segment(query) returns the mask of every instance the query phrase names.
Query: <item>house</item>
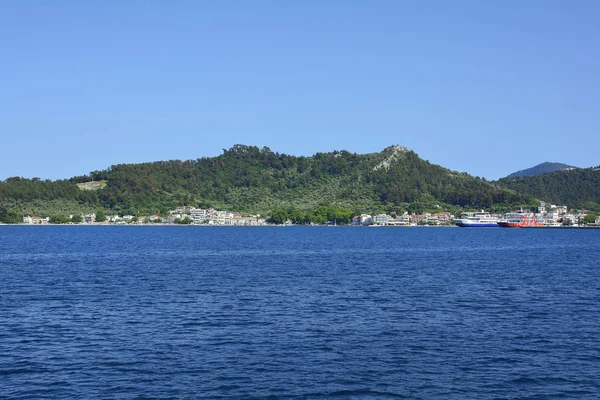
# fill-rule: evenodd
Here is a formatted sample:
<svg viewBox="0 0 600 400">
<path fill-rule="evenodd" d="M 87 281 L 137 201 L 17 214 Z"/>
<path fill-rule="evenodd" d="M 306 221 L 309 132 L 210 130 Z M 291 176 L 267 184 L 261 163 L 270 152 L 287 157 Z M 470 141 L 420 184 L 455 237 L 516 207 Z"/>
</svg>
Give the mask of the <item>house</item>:
<svg viewBox="0 0 600 400">
<path fill-rule="evenodd" d="M 367 214 L 361 214 L 359 218 L 359 221 L 361 225 L 370 225 L 370 224 L 372 220 L 372 216 Z"/>
<path fill-rule="evenodd" d="M 190 210 L 190 214 L 193 221 L 193 222 L 197 224 L 202 223 L 207 219 L 208 213 L 207 215 L 207 210 L 198 208 L 198 209 L 195 208 Z"/>
<path fill-rule="evenodd" d="M 423 215 L 418 215 L 412 214 L 414 215 L 410 215 L 409 218 L 410 223 L 421 223 L 425 220 L 425 216 Z"/>
<path fill-rule="evenodd" d="M 438 217 L 439 216 L 433 215 L 428 215 L 430 216 L 426 216 L 425 221 L 428 225 L 440 225 L 440 223 Z"/>
<path fill-rule="evenodd" d="M 244 217 L 240 215 L 236 215 L 238 216 L 231 217 L 229 221 L 229 225 L 242 226 L 254 226 L 260 224 L 258 223 L 259 219 L 256 217 Z"/>
<path fill-rule="evenodd" d="M 405 226 L 409 225 L 410 221 L 408 213 L 405 212 L 403 215 L 397 215 L 396 218 L 389 218 L 388 221 L 388 225 L 401 226 Z"/>
<path fill-rule="evenodd" d="M 33 224 L 33 221 L 31 216 L 24 216 L 23 219 L 23 223 L 26 224 Z"/>
<path fill-rule="evenodd" d="M 559 215 L 562 215 L 567 214 L 567 206 L 558 206 L 550 204 L 550 210 L 555 211 L 557 211 Z"/>
<path fill-rule="evenodd" d="M 234 225 L 237 226 L 242 225 L 246 225 L 247 223 L 247 219 L 239 216 L 235 216 L 237 217 L 230 218 L 230 225 Z"/>
<path fill-rule="evenodd" d="M 546 206 L 545 202 L 541 201 L 540 200 L 538 208 L 538 212 L 541 214 L 544 214 L 546 211 Z"/>
<path fill-rule="evenodd" d="M 384 226 L 388 224 L 389 218 L 386 214 L 377 214 L 377 215 L 373 217 L 373 222 L 374 220 L 375 224 Z"/>
<path fill-rule="evenodd" d="M 553 223 L 557 222 L 559 218 L 559 214 L 558 210 L 554 210 L 549 212 L 548 212 L 545 219 L 547 223 Z"/>
<path fill-rule="evenodd" d="M 449 212 L 441 212 L 433 214 L 433 217 L 437 217 L 438 224 L 442 225 L 447 223 L 454 219 L 454 216 Z"/>
<path fill-rule="evenodd" d="M 562 216 L 562 224 L 568 226 L 578 225 L 577 224 L 577 218 L 572 214 L 566 214 Z"/>
<path fill-rule="evenodd" d="M 84 215 L 84 222 L 88 224 L 90 223 L 94 223 L 95 221 L 95 217 L 96 217 L 95 213 L 91 213 L 91 214 Z"/>
</svg>

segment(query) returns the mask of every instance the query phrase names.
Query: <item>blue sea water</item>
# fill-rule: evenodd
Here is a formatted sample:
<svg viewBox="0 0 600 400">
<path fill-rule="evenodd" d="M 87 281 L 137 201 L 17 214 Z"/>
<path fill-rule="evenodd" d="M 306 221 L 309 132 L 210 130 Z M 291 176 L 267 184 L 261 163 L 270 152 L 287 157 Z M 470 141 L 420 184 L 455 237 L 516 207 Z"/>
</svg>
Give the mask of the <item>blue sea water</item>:
<svg viewBox="0 0 600 400">
<path fill-rule="evenodd" d="M 0 226 L 0 398 L 15 399 L 399 399 L 515 399 L 600 398 L 600 230 L 522 229 L 279 227 L 266 228 L 162 227 Z"/>
</svg>

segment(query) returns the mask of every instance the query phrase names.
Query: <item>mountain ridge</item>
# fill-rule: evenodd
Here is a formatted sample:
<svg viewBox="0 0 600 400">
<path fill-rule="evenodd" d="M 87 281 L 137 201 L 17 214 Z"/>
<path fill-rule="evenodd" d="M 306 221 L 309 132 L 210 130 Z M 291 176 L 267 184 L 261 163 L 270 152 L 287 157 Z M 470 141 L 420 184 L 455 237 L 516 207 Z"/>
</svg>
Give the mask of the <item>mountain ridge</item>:
<svg viewBox="0 0 600 400">
<path fill-rule="evenodd" d="M 506 176 L 505 178 L 512 178 L 528 176 L 533 176 L 546 173 L 569 169 L 578 168 L 567 164 L 555 162 L 544 162 L 535 166 L 525 169 L 517 171 Z"/>
<path fill-rule="evenodd" d="M 417 211 L 442 207 L 479 208 L 507 207 L 517 203 L 523 204 L 531 200 L 510 189 L 468 174 L 450 170 L 422 159 L 414 151 L 402 146 L 390 146 L 377 153 L 360 154 L 338 150 L 306 156 L 295 156 L 274 152 L 269 148 L 237 144 L 216 157 L 204 157 L 193 160 L 173 160 L 131 164 L 117 164 L 84 176 L 77 176 L 66 180 L 44 181 L 34 179 L 10 178 L 0 183 L 0 205 L 19 213 L 37 213 L 66 212 L 77 205 L 78 209 L 103 209 L 118 213 L 162 213 L 178 205 L 191 205 L 244 212 L 265 214 L 282 207 L 302 210 L 306 212 L 324 205 L 343 207 L 354 212 L 386 212 Z M 106 187 L 96 190 L 80 190 L 76 184 L 92 181 L 106 181 Z"/>
<path fill-rule="evenodd" d="M 517 191 L 523 195 L 545 200 L 560 205 L 567 205 L 572 208 L 580 208 L 597 211 L 600 211 L 600 170 L 597 166 L 588 168 L 577 168 L 552 172 L 530 176 L 508 178 L 503 178 L 497 181 L 501 186 Z"/>
</svg>

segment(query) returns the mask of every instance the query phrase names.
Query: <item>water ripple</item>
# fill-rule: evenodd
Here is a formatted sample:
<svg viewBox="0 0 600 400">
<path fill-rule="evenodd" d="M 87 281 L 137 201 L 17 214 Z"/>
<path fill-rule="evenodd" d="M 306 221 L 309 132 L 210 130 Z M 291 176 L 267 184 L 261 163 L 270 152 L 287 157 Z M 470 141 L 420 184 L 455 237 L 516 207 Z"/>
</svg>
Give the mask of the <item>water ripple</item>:
<svg viewBox="0 0 600 400">
<path fill-rule="evenodd" d="M 348 229 L 306 228 L 282 229 L 140 228 L 96 227 L 65 229 L 50 227 L 29 228 L 2 226 L 0 234 L 0 396 L 12 399 L 98 398 L 207 399 L 374 399 L 600 398 L 600 286 L 598 230 L 578 230 Z"/>
</svg>

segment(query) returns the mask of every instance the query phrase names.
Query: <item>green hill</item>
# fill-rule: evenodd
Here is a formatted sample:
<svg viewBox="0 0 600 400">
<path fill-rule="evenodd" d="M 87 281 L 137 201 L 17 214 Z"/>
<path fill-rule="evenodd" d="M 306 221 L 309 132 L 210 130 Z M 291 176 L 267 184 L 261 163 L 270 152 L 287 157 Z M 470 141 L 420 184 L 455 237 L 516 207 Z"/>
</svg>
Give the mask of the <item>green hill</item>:
<svg viewBox="0 0 600 400">
<path fill-rule="evenodd" d="M 558 171 L 571 169 L 578 168 L 567 164 L 552 162 L 544 162 L 533 167 L 526 169 L 518 171 L 507 176 L 506 178 L 513 178 L 538 175 Z"/>
<path fill-rule="evenodd" d="M 0 184 L 0 206 L 19 214 L 28 213 L 47 214 L 75 207 L 71 212 L 99 208 L 122 213 L 163 213 L 178 205 L 191 205 L 251 213 L 267 214 L 281 208 L 296 209 L 307 212 L 321 206 L 343 207 L 354 212 L 399 212 L 405 210 L 418 212 L 439 207 L 503 208 L 528 201 L 526 197 L 487 181 L 450 170 L 421 159 L 416 153 L 400 146 L 391 146 L 379 153 L 357 154 L 342 150 L 316 154 L 310 157 L 295 156 L 274 152 L 265 147 L 235 145 L 218 156 L 184 161 L 175 160 L 136 164 L 120 164 L 101 171 L 94 171 L 88 176 L 75 177 L 69 180 L 43 181 L 36 179 L 10 178 Z M 80 190 L 76 184 L 92 181 L 105 181 L 105 187 L 97 190 Z"/>
<path fill-rule="evenodd" d="M 572 208 L 581 208 L 600 211 L 600 168 L 578 168 L 571 170 L 565 170 L 520 178 L 503 178 L 498 181 L 498 184 L 528 196 L 549 201 L 555 204 L 563 205 L 567 205 Z"/>
</svg>

